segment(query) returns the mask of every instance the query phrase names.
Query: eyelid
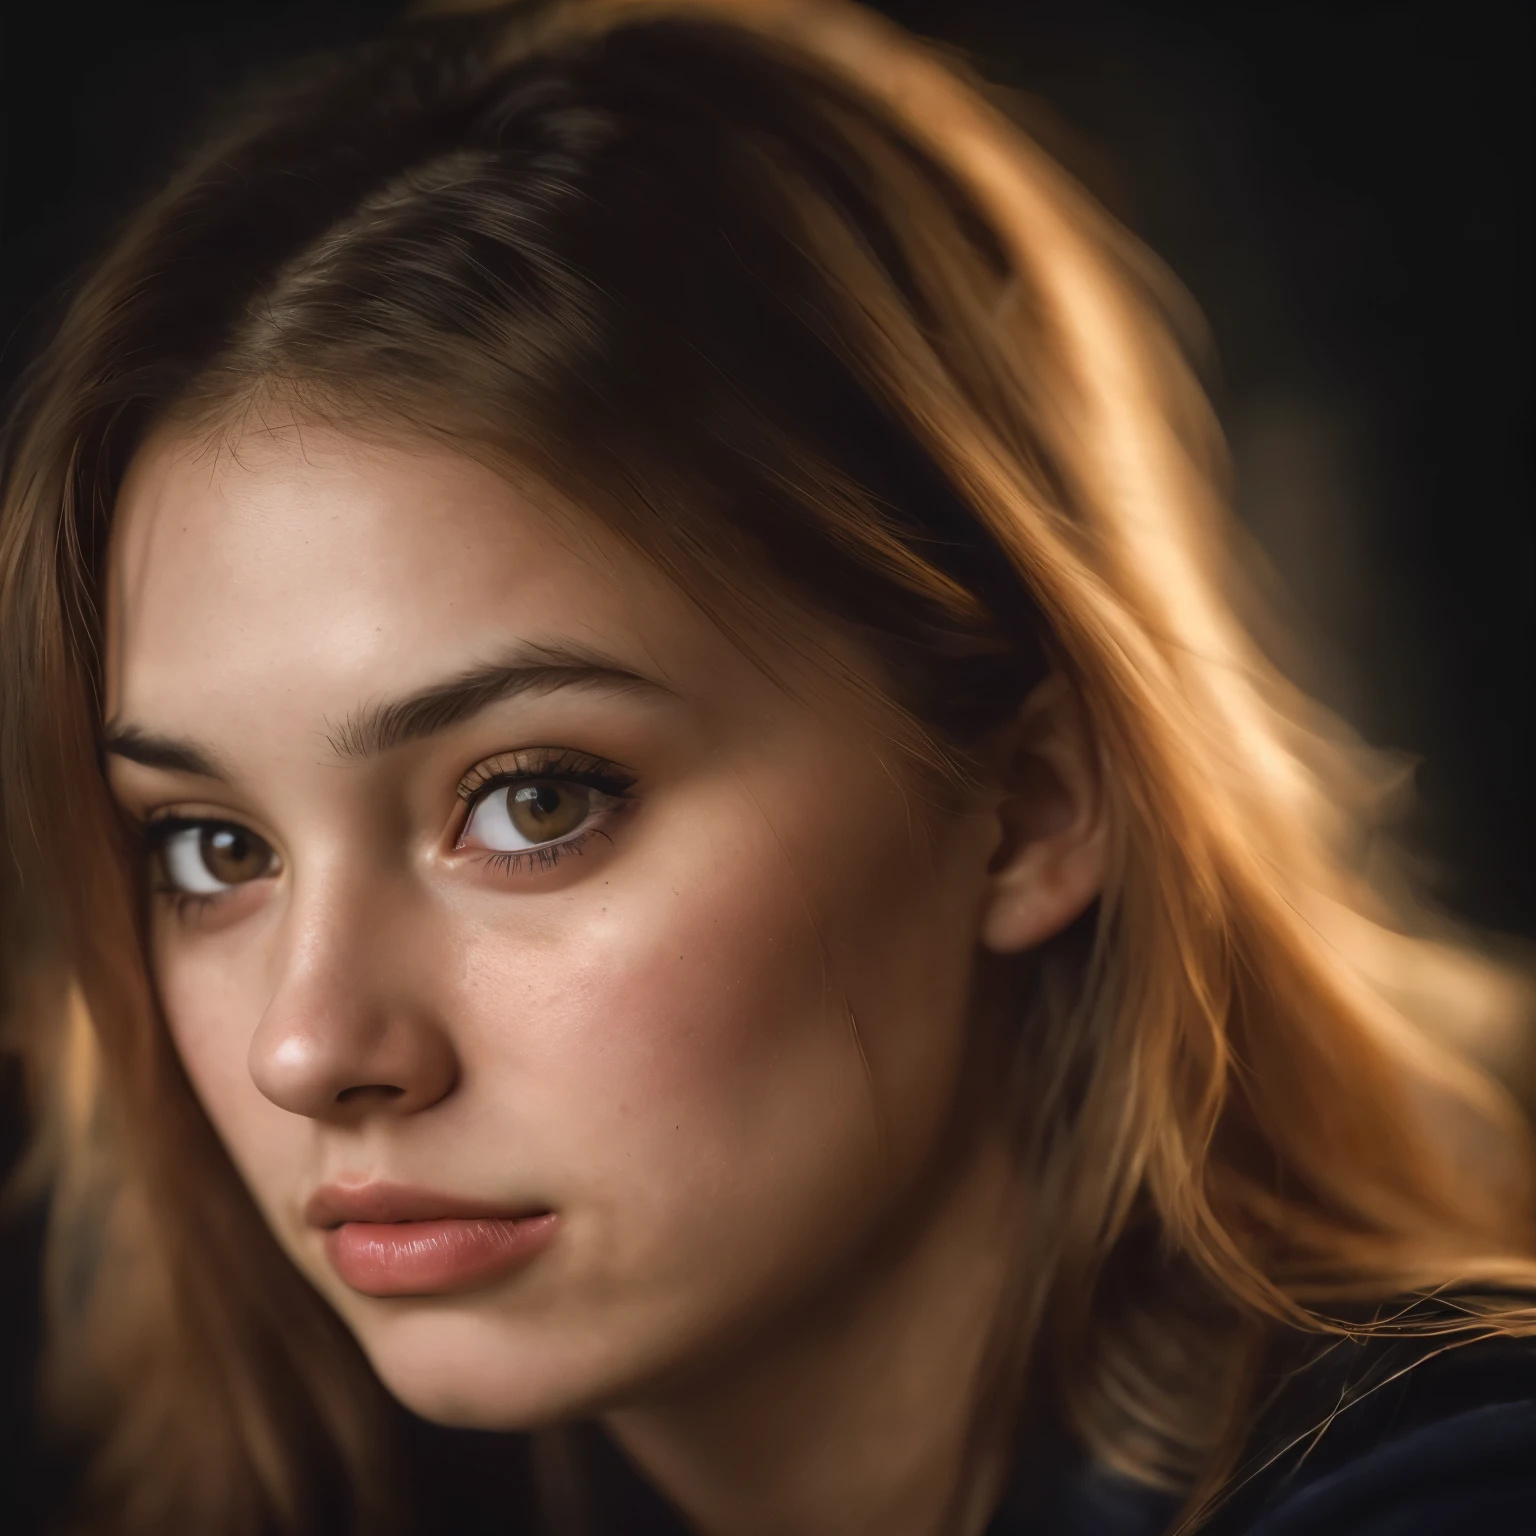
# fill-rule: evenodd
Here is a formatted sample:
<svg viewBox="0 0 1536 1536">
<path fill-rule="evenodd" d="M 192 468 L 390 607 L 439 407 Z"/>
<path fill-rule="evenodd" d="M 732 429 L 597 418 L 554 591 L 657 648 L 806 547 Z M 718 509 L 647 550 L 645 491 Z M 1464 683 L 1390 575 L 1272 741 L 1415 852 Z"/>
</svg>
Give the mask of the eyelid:
<svg viewBox="0 0 1536 1536">
<path fill-rule="evenodd" d="M 208 814 L 202 815 L 173 811 L 152 813 L 140 821 L 140 835 L 154 847 L 168 841 L 178 833 L 194 828 L 226 826 L 237 828 L 258 837 L 270 846 L 270 841 L 254 828 L 228 815 Z"/>
<path fill-rule="evenodd" d="M 619 764 L 592 754 L 561 747 L 531 747 L 498 754 L 479 763 L 462 778 L 457 788 L 458 799 L 469 805 L 491 788 L 516 781 L 555 780 L 582 784 L 618 799 L 624 798 L 638 781 L 637 776 Z"/>
<path fill-rule="evenodd" d="M 277 854 L 277 841 L 251 819 L 230 811 L 191 812 L 177 809 L 165 811 L 154 811 L 137 818 L 137 833 L 150 849 L 167 841 L 178 832 L 191 828 L 230 827 L 255 837 Z"/>
</svg>

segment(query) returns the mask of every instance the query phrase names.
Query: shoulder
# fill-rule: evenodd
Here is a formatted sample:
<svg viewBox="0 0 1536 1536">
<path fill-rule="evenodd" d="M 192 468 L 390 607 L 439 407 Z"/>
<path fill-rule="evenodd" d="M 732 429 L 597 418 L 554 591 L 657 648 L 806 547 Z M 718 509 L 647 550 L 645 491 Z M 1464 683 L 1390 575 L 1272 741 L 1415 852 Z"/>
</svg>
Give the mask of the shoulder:
<svg viewBox="0 0 1536 1536">
<path fill-rule="evenodd" d="M 1452 1536 L 1475 1532 L 1482 1536 L 1519 1536 L 1529 1531 L 1536 1508 L 1536 1400 L 1513 1404 L 1496 1404 L 1468 1411 L 1395 1439 L 1327 1474 L 1296 1487 L 1246 1527 L 1243 1536 Z"/>
<path fill-rule="evenodd" d="M 1261 1428 L 1245 1470 L 1238 1473 L 1230 1499 L 1202 1529 L 1202 1536 L 1303 1536 L 1512 1536 L 1529 1531 L 1536 1502 L 1536 1342 L 1491 1337 L 1462 1343 L 1439 1337 L 1349 1345 L 1292 1381 Z"/>
<path fill-rule="evenodd" d="M 1536 1507 L 1536 1341 L 1495 1337 L 1440 1336 L 1327 1340 L 1295 1338 L 1222 1503 L 1194 1529 L 1178 1523 L 1179 1500 L 1062 1454 L 1053 1477 L 1048 1455 L 1026 1457 L 986 1536 L 1167 1536 L 1174 1530 L 1193 1536 L 1526 1536 Z M 1414 1310 L 1423 1321 L 1465 1322 L 1466 1313 L 1440 1306 Z"/>
</svg>

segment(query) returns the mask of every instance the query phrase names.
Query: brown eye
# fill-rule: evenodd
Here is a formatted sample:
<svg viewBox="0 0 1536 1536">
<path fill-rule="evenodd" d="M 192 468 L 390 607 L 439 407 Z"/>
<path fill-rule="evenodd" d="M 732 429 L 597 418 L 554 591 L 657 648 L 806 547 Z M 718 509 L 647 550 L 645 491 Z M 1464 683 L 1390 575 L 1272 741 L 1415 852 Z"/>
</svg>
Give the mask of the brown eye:
<svg viewBox="0 0 1536 1536">
<path fill-rule="evenodd" d="M 226 884 L 239 884 L 259 877 L 265 873 L 271 861 L 271 850 L 263 841 L 244 829 L 232 826 L 202 828 L 199 835 L 199 850 L 204 866 L 215 879 Z"/>
<path fill-rule="evenodd" d="M 274 873 L 276 861 L 273 849 L 249 829 L 226 823 L 196 823 L 179 825 L 160 843 L 159 860 L 168 886 L 185 894 L 211 895 Z"/>
<path fill-rule="evenodd" d="M 511 823 L 532 842 L 547 841 L 567 835 L 580 825 L 589 813 L 591 794 L 584 786 L 553 783 L 523 785 L 509 792 L 508 810 Z"/>
<path fill-rule="evenodd" d="M 509 852 L 549 844 L 571 836 L 591 817 L 604 795 L 582 784 L 552 780 L 497 786 L 474 803 L 460 843 Z"/>
</svg>

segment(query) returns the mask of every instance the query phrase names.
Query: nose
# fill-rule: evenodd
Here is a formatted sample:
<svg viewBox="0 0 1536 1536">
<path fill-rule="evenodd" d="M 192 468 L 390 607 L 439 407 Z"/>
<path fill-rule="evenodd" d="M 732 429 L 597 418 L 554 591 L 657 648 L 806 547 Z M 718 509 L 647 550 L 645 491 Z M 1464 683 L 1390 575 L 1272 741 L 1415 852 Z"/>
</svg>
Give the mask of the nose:
<svg viewBox="0 0 1536 1536">
<path fill-rule="evenodd" d="M 353 1124 L 378 1114 L 401 1118 L 430 1108 L 451 1094 L 459 1078 L 459 1057 L 432 998 L 430 957 L 380 911 L 380 891 L 335 891 L 315 897 L 293 912 L 277 983 L 250 1043 L 248 1065 L 253 1082 L 269 1101 L 293 1113 L 328 1123 Z"/>
</svg>

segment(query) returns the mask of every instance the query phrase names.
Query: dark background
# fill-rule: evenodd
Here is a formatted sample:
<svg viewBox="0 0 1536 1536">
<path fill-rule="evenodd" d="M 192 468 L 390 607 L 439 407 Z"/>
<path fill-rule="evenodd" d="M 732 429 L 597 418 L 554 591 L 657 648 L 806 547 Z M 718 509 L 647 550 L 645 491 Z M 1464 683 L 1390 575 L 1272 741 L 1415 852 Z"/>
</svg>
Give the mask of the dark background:
<svg viewBox="0 0 1536 1536">
<path fill-rule="evenodd" d="M 1418 805 L 1407 828 L 1447 909 L 1487 927 L 1528 937 L 1536 933 L 1536 820 L 1530 797 L 1536 735 L 1530 680 L 1536 624 L 1536 548 L 1529 501 L 1531 55 L 1527 5 L 1480 0 L 1436 5 L 1267 0 L 1119 0 L 897 0 L 878 9 L 969 50 L 992 79 L 1029 90 L 1045 105 L 1053 144 L 1189 287 L 1207 316 L 1220 362 L 1213 386 L 1235 455 L 1239 512 L 1271 556 L 1308 644 L 1303 680 L 1373 741 L 1417 758 Z M 400 9 L 379 0 L 153 0 L 87 12 L 65 3 L 3 0 L 0 27 L 0 390 L 47 333 L 71 277 L 232 83 L 294 55 L 368 32 Z M 62 1470 L 37 1457 L 27 1406 L 35 1333 L 35 1213 L 7 1223 L 0 1255 L 0 1526 L 30 1530 Z M 0 1166 L 13 1156 L 20 1134 L 14 1079 L 1 1079 Z"/>
</svg>

